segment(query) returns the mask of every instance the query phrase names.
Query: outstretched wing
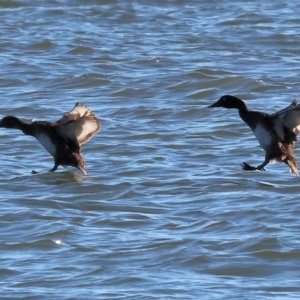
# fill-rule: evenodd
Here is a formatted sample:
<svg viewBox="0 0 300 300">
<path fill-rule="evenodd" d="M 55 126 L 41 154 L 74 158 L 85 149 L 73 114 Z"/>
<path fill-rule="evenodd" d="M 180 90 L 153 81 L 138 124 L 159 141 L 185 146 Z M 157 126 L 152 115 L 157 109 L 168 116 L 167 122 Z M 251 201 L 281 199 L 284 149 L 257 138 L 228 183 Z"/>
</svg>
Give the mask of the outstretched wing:
<svg viewBox="0 0 300 300">
<path fill-rule="evenodd" d="M 59 126 L 59 131 L 61 135 L 68 139 L 73 140 L 76 138 L 77 141 L 80 146 L 88 141 L 93 135 L 99 131 L 101 126 L 99 121 L 96 117 L 92 111 L 85 106 L 77 102 L 73 109 L 69 112 L 65 113 L 63 117 L 55 123 Z"/>
<path fill-rule="evenodd" d="M 297 104 L 295 98 L 290 105 L 284 109 L 280 111 L 273 114 L 272 116 L 274 124 L 275 129 L 277 133 L 282 140 L 286 140 L 286 134 L 289 133 L 296 135 L 294 140 L 296 140 L 296 136 L 300 131 L 300 104 Z"/>
</svg>

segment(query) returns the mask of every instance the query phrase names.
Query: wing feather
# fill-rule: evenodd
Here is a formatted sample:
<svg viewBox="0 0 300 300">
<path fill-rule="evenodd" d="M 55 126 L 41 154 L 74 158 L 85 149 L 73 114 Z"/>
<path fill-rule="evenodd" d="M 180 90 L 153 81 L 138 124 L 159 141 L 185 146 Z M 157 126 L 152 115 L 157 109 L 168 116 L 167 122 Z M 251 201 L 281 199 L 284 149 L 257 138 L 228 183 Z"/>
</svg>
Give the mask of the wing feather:
<svg viewBox="0 0 300 300">
<path fill-rule="evenodd" d="M 101 126 L 99 121 L 96 117 L 92 111 L 82 104 L 76 103 L 73 109 L 69 112 L 65 113 L 61 119 L 56 122 L 59 126 L 59 131 L 61 135 L 68 139 L 72 140 L 76 139 L 76 140 L 80 146 L 88 141 L 93 135 L 99 131 Z"/>
<path fill-rule="evenodd" d="M 272 116 L 274 124 L 274 127 L 277 133 L 282 140 L 286 139 L 285 138 L 285 128 L 292 133 L 296 135 L 300 132 L 300 104 L 296 104 L 296 100 L 293 100 L 291 104 L 289 106 L 282 110 L 273 114 Z"/>
</svg>

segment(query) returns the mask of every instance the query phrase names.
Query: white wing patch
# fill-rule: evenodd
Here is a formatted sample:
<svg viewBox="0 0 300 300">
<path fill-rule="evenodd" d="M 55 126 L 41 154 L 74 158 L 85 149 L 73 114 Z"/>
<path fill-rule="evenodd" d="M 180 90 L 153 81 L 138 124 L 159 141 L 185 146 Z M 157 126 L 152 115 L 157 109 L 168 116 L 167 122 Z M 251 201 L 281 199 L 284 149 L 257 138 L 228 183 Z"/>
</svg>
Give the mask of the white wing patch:
<svg viewBox="0 0 300 300">
<path fill-rule="evenodd" d="M 269 146 L 270 146 L 271 142 L 271 134 L 261 125 L 257 125 L 253 132 L 257 139 L 261 147 L 266 151 Z"/>
<path fill-rule="evenodd" d="M 54 145 L 48 136 L 44 134 L 40 134 L 36 137 L 40 144 L 53 156 L 55 155 L 56 151 L 56 149 Z"/>
</svg>

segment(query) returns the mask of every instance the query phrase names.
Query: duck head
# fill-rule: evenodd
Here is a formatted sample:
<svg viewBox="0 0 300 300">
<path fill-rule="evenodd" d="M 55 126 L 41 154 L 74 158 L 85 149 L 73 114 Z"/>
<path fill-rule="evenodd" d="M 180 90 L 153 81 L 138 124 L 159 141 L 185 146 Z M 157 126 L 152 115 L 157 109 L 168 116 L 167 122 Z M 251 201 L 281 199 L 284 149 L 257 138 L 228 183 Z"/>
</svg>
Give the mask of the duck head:
<svg viewBox="0 0 300 300">
<path fill-rule="evenodd" d="M 247 107 L 245 103 L 240 99 L 234 96 L 228 95 L 223 95 L 217 102 L 207 107 L 211 108 L 216 107 L 222 107 L 230 109 L 232 108 L 241 109 L 247 109 Z"/>
<path fill-rule="evenodd" d="M 3 118 L 0 121 L 0 127 L 5 128 L 17 128 L 19 127 L 21 122 L 17 117 L 11 116 L 7 116 Z"/>
</svg>

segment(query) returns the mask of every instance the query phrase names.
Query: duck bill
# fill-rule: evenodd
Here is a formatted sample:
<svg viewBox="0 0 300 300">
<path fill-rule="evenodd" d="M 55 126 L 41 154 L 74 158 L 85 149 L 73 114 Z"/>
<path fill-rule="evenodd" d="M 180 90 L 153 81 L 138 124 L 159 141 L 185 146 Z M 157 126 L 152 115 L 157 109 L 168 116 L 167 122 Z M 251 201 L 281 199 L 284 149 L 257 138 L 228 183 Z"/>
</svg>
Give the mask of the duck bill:
<svg viewBox="0 0 300 300">
<path fill-rule="evenodd" d="M 208 108 L 220 107 L 220 104 L 218 100 L 217 102 L 216 102 L 213 104 L 208 106 Z"/>
</svg>

